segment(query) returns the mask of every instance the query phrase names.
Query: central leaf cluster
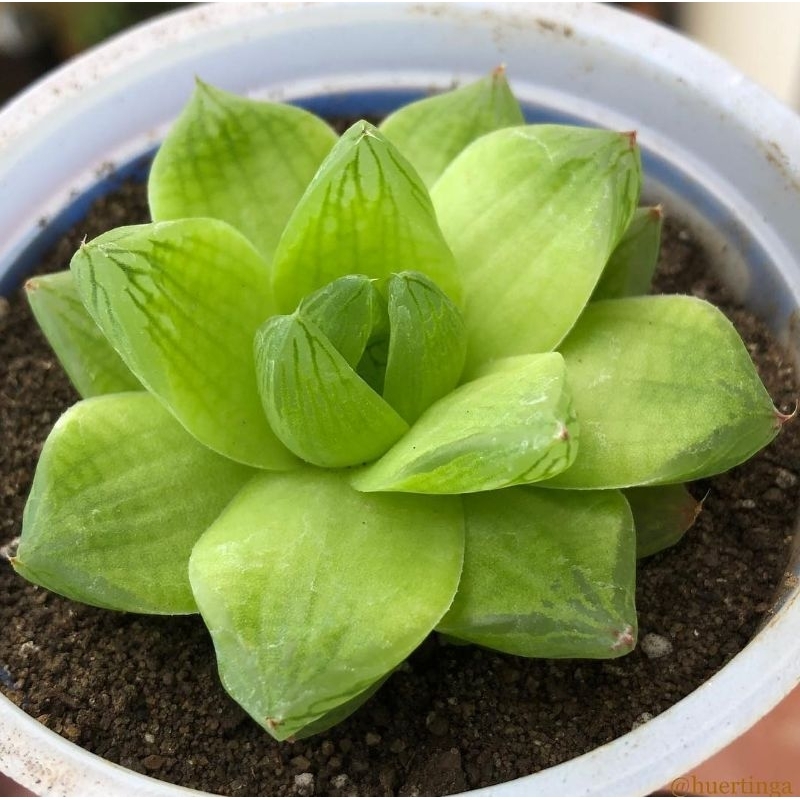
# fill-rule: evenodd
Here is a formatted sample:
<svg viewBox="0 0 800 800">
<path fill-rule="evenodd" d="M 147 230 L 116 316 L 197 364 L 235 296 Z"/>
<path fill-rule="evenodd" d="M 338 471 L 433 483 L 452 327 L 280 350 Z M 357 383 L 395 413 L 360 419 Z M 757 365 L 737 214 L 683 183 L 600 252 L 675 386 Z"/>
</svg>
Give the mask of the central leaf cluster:
<svg viewBox="0 0 800 800">
<path fill-rule="evenodd" d="M 365 276 L 344 276 L 303 300 L 292 316 L 274 316 L 256 333 L 255 356 L 259 389 L 268 421 L 282 443 L 303 460 L 322 467 L 347 467 L 375 460 L 393 445 L 433 402 L 448 394 L 456 385 L 463 369 L 466 352 L 466 334 L 462 317 L 453 303 L 422 273 L 403 272 L 390 277 L 381 291 L 375 281 Z"/>
</svg>

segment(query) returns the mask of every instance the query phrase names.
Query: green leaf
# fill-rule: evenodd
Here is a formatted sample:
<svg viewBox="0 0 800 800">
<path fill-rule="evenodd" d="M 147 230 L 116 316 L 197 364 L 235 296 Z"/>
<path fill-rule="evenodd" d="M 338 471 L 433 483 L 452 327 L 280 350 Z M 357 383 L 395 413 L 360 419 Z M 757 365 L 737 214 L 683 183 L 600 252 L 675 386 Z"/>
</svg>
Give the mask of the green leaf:
<svg viewBox="0 0 800 800">
<path fill-rule="evenodd" d="M 428 407 L 453 389 L 457 384 L 463 369 L 466 353 L 466 332 L 462 316 L 456 307 L 439 288 L 421 273 L 405 272 L 390 277 L 388 288 L 388 312 L 390 323 L 390 335 L 383 393 L 383 397 L 409 424 L 413 424 Z"/>
<path fill-rule="evenodd" d="M 364 495 L 349 488 L 346 474 L 308 468 L 289 473 L 259 475 L 242 491 L 196 545 L 190 561 L 190 578 L 198 605 L 214 641 L 222 681 L 231 696 L 277 739 L 285 740 L 372 686 L 411 653 L 435 626 L 452 602 L 459 580 L 463 556 L 463 515 L 457 498 L 434 498 L 403 495 Z"/>
<path fill-rule="evenodd" d="M 674 483 L 715 475 L 744 461 L 773 439 L 780 427 L 780 419 L 735 329 L 718 309 L 699 299 L 682 296 L 662 296 L 601 301 L 590 305 L 560 349 L 566 361 L 568 378 L 581 426 L 581 446 L 573 467 L 548 481 L 548 485 L 564 488 L 619 488 L 640 485 Z"/>
<path fill-rule="evenodd" d="M 143 392 L 102 396 L 77 403 L 59 419 L 45 443 L 24 514 L 22 535 L 13 567 L 28 580 L 77 601 L 111 609 L 154 614 L 180 614 L 197 612 L 188 578 L 188 559 L 195 542 L 252 475 L 251 469 L 218 456 L 192 439 L 155 398 Z"/>
<path fill-rule="evenodd" d="M 497 129 L 524 124 L 524 116 L 507 82 L 504 67 L 498 67 L 488 76 L 474 83 L 406 105 L 387 117 L 379 126 L 381 131 L 408 159 L 428 187 L 432 186 L 451 161 L 470 143 L 481 136 Z"/>
<path fill-rule="evenodd" d="M 325 467 L 342 467 L 365 463 L 379 457 L 408 430 L 408 425 L 353 369 L 316 325 L 299 315 L 272 317 L 259 331 L 255 340 L 255 361 L 263 407 L 273 431 L 289 450 L 310 463 Z"/>
<path fill-rule="evenodd" d="M 469 333 L 467 372 L 470 376 L 485 361 L 512 355 L 547 351 L 555 347 L 572 327 L 589 299 L 606 263 L 636 208 L 640 183 L 639 155 L 630 134 L 561 126 L 542 125 L 496 131 L 474 142 L 455 159 L 432 189 L 432 197 L 442 231 L 458 262 L 464 284 L 466 322 Z"/>
<path fill-rule="evenodd" d="M 646 557 L 676 544 L 694 523 L 702 509 L 703 501 L 697 501 L 682 484 L 660 486 L 628 488 L 623 492 L 631 508 L 635 521 L 637 544 L 637 558 Z"/>
<path fill-rule="evenodd" d="M 355 124 L 344 134 L 326 159 L 289 220 L 275 254 L 274 273 L 275 293 L 282 311 L 292 311 L 303 297 L 341 276 L 357 273 L 384 279 L 395 272 L 411 269 L 427 274 L 457 303 L 460 299 L 460 281 L 454 259 L 440 231 L 430 199 L 423 183 L 403 156 L 370 124 L 362 121 Z"/>
<path fill-rule="evenodd" d="M 274 310 L 266 263 L 244 237 L 224 222 L 198 219 L 126 227 L 113 230 L 82 246 L 71 262 L 79 292 L 92 318 L 143 385 L 160 399 L 188 431 L 206 446 L 232 459 L 265 469 L 287 469 L 297 464 L 270 430 L 258 395 L 252 353 L 253 336 L 260 325 Z"/>
<path fill-rule="evenodd" d="M 148 182 L 149 203 L 154 222 L 191 217 L 208 217 L 226 221 L 246 236 L 267 260 L 271 260 L 281 234 L 293 210 L 319 166 L 336 141 L 336 135 L 329 126 L 309 112 L 289 105 L 246 100 L 198 81 L 194 94 L 157 153 Z"/>
<path fill-rule="evenodd" d="M 396 491 L 447 494 L 482 491 L 541 480 L 567 468 L 574 460 L 577 448 L 578 425 L 573 413 L 563 360 L 557 352 L 511 359 L 488 374 L 460 387 L 430 407 L 399 442 L 380 460 L 355 474 L 352 484 L 362 492 Z"/>
<path fill-rule="evenodd" d="M 465 496 L 466 543 L 463 575 L 454 603 L 436 630 L 483 646 L 527 657 L 566 658 L 611 658 L 630 652 L 636 642 L 635 579 L 635 534 L 630 509 L 620 492 L 552 492 L 529 487 L 517 487 L 494 492 Z"/>
<path fill-rule="evenodd" d="M 85 309 L 78 295 L 72 274 L 68 271 L 30 278 L 25 285 L 26 294 L 35 318 L 75 388 L 83 397 L 141 389 L 141 385 L 110 345 Z"/>
<path fill-rule="evenodd" d="M 314 324 L 327 338 L 331 344 L 353 368 L 357 366 L 375 330 L 388 332 L 388 319 L 384 301 L 371 279 L 362 275 L 348 275 L 336 280 L 304 299 L 298 308 L 296 315 Z"/>
<path fill-rule="evenodd" d="M 628 228 L 609 259 L 598 284 L 592 296 L 592 300 L 610 299 L 649 294 L 659 255 L 663 215 L 661 207 L 655 206 L 637 209 Z"/>
<path fill-rule="evenodd" d="M 348 717 L 375 695 L 395 670 L 392 670 L 363 691 L 340 705 L 327 712 L 322 716 L 305 726 L 292 736 L 292 741 L 312 736 L 330 729 Z"/>
</svg>

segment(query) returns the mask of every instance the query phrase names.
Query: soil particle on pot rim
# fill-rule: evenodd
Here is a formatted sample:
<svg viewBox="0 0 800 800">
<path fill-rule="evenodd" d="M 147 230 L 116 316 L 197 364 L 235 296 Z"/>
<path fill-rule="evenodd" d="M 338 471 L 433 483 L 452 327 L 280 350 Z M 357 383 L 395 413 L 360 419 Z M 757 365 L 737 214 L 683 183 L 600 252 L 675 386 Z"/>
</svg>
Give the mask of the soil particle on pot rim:
<svg viewBox="0 0 800 800">
<path fill-rule="evenodd" d="M 23 582 L 5 562 L 0 567 L 0 690 L 45 725 L 92 752 L 150 776 L 197 789 L 229 795 L 441 795 L 510 780 L 559 763 L 598 746 L 647 721 L 695 689 L 740 650 L 752 636 L 785 576 L 798 500 L 798 424 L 794 425 L 747 465 L 693 487 L 697 497 L 708 495 L 697 523 L 678 546 L 640 562 L 637 595 L 641 640 L 659 636 L 672 650 L 652 659 L 641 649 L 613 661 L 528 660 L 471 647 L 451 647 L 430 636 L 367 705 L 343 723 L 321 735 L 295 743 L 275 743 L 225 694 L 218 680 L 212 644 L 199 617 L 160 618 L 108 612 L 73 603 Z M 0 476 L 0 547 L 19 534 L 22 511 L 42 441 L 60 413 L 77 398 L 19 296 L 6 308 L 0 306 Z M 741 332 L 775 402 L 786 412 L 798 395 L 793 366 L 759 322 L 734 304 L 707 268 L 703 252 L 689 234 L 668 223 L 658 284 L 661 291 L 694 292 L 722 306 Z M 127 186 L 96 205 L 86 221 L 53 250 L 42 271 L 63 270 L 80 241 L 120 224 L 147 220 L 143 188 Z"/>
</svg>

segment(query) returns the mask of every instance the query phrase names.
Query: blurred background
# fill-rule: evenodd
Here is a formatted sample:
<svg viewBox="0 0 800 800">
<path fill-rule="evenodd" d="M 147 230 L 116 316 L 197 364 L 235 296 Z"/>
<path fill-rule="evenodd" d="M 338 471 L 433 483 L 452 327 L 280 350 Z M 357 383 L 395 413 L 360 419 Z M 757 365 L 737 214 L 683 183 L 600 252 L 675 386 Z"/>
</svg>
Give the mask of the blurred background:
<svg viewBox="0 0 800 800">
<path fill-rule="evenodd" d="M 800 3 L 614 3 L 624 10 L 645 16 L 676 29 L 715 52 L 795 110 L 800 110 Z M 168 11 L 189 5 L 185 3 L 0 3 L 0 105 L 39 76 L 73 56 L 132 25 Z M 692 794 L 743 795 L 745 791 L 731 791 L 723 782 L 750 781 L 750 794 L 759 782 L 789 782 L 791 795 L 800 795 L 800 690 L 796 691 L 752 730 L 720 754 L 692 771 L 682 788 Z M 26 793 L 0 774 L 0 796 L 20 796 Z"/>
</svg>

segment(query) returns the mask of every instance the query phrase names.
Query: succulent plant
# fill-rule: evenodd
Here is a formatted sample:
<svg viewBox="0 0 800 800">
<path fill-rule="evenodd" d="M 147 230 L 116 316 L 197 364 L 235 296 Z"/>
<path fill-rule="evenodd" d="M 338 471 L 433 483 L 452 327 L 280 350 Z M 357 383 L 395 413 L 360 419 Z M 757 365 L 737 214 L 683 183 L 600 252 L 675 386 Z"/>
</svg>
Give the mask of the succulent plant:
<svg viewBox="0 0 800 800">
<path fill-rule="evenodd" d="M 611 658 L 629 652 L 636 642 L 635 560 L 677 540 L 697 509 L 682 482 L 715 474 L 746 460 L 775 436 L 782 423 L 739 337 L 722 313 L 702 300 L 681 296 L 646 296 L 658 253 L 661 210 L 639 209 L 640 161 L 634 134 L 554 125 L 527 125 L 500 69 L 477 83 L 403 107 L 376 127 L 361 120 L 338 138 L 325 122 L 298 107 L 239 98 L 201 83 L 155 158 L 148 187 L 153 223 L 112 230 L 79 248 L 68 272 L 32 279 L 27 286 L 33 310 L 83 399 L 61 417 L 44 445 L 26 510 L 14 569 L 30 580 L 83 603 L 153 615 L 200 613 L 212 635 L 223 685 L 257 722 L 279 740 L 307 735 L 331 726 L 365 701 L 433 630 L 458 640 L 530 657 Z"/>
</svg>

